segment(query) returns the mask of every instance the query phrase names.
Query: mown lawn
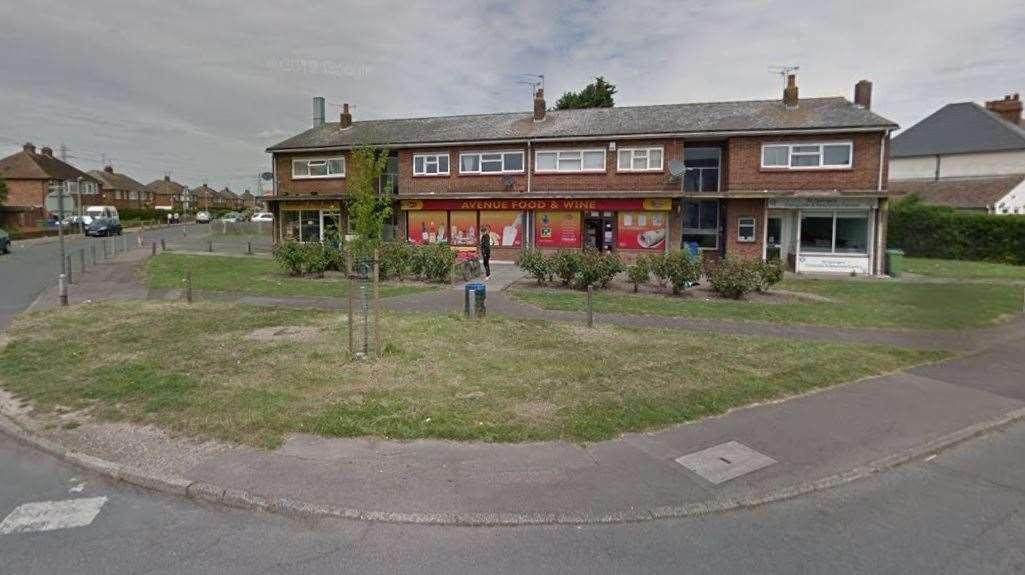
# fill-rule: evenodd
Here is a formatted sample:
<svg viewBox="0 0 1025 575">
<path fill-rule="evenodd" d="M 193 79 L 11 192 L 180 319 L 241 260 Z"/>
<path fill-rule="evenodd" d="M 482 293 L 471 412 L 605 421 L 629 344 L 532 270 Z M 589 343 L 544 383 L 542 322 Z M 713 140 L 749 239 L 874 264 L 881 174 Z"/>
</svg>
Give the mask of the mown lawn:
<svg viewBox="0 0 1025 575">
<path fill-rule="evenodd" d="M 563 439 L 583 441 L 611 438 L 622 432 L 645 430 L 719 413 L 736 406 L 773 399 L 945 357 L 944 353 L 883 347 L 608 326 L 591 329 L 575 324 L 490 318 L 476 322 L 439 314 L 389 313 L 383 317 L 384 357 L 371 363 L 348 360 L 344 314 L 210 302 L 192 304 L 136 301 L 95 303 L 35 312 L 18 318 L 9 332 L 10 344 L 0 352 L 0 386 L 31 402 L 40 413 L 77 411 L 102 420 L 155 424 L 173 432 L 273 448 L 290 432 L 308 432 L 331 436 L 375 436 L 406 439 L 430 437 L 463 440 L 510 441 Z M 310 328 L 306 341 L 254 339 L 253 330 L 288 326 Z"/>
<path fill-rule="evenodd" d="M 343 296 L 347 294 L 348 282 L 342 278 L 307 278 L 291 277 L 284 273 L 275 261 L 263 258 L 210 256 L 163 253 L 147 260 L 145 268 L 147 286 L 155 288 L 182 288 L 186 270 L 192 270 L 193 289 L 245 293 L 270 296 Z M 438 287 L 414 282 L 382 282 L 380 289 L 381 297 L 390 297 L 438 289 Z"/>
<path fill-rule="evenodd" d="M 604 291 L 595 292 L 594 311 L 609 313 L 660 315 L 700 318 L 800 323 L 852 327 L 908 328 L 917 329 L 957 329 L 991 324 L 1021 311 L 1022 289 L 1013 286 L 968 284 L 930 284 L 877 280 L 786 279 L 777 288 L 827 297 L 830 301 L 795 300 L 784 303 L 711 299 L 686 295 L 677 297 Z M 510 291 L 516 298 L 544 309 L 578 311 L 585 310 L 585 296 L 582 292 L 560 289 L 518 288 Z"/>
<path fill-rule="evenodd" d="M 928 276 L 952 278 L 987 279 L 1002 279 L 1025 280 L 1025 266 L 1021 266 L 986 262 L 919 258 L 905 258 L 905 271 Z"/>
</svg>

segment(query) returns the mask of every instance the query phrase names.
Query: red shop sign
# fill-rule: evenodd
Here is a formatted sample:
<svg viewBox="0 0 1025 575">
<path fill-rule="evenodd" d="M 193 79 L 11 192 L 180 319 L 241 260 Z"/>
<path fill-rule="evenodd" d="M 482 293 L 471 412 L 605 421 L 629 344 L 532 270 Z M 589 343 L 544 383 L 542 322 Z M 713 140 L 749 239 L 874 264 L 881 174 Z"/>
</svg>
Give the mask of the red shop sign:
<svg viewBox="0 0 1025 575">
<path fill-rule="evenodd" d="M 402 210 L 535 210 L 568 211 L 639 210 L 650 211 L 669 211 L 671 207 L 671 198 L 610 198 L 588 199 L 559 198 L 559 199 L 428 199 L 421 200 L 411 199 L 401 200 L 400 206 Z"/>
</svg>

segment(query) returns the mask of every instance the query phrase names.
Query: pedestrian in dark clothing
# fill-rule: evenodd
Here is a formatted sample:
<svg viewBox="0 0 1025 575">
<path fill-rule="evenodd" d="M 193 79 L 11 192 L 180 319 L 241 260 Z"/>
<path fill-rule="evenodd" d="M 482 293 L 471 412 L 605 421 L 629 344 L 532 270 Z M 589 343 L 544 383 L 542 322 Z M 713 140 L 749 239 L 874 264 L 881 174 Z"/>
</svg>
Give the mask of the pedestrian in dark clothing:
<svg viewBox="0 0 1025 575">
<path fill-rule="evenodd" d="M 486 225 L 481 228 L 481 236 L 479 246 L 481 258 L 485 272 L 485 280 L 489 279 L 491 274 L 490 269 L 491 245 L 490 228 Z"/>
</svg>

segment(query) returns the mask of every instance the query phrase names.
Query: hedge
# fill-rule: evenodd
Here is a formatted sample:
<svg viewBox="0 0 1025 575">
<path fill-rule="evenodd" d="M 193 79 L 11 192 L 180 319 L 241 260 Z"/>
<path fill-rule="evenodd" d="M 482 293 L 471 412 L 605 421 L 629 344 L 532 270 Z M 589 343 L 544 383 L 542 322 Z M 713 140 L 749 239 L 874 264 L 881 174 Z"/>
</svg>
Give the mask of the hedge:
<svg viewBox="0 0 1025 575">
<path fill-rule="evenodd" d="M 1021 265 L 1025 265 L 1025 216 L 1007 215 L 993 215 L 960 211 L 946 206 L 923 205 L 916 195 L 892 203 L 889 214 L 888 227 L 888 247 L 902 249 L 907 256 L 961 260 L 985 261 Z"/>
</svg>

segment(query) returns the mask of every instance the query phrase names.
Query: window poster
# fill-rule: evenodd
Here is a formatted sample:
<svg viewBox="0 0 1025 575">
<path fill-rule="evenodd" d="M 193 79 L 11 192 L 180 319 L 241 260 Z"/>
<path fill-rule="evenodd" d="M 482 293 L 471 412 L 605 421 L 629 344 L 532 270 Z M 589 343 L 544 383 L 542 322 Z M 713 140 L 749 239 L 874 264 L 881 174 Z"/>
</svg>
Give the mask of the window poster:
<svg viewBox="0 0 1025 575">
<path fill-rule="evenodd" d="M 482 229 L 486 226 L 490 229 L 491 245 L 495 247 L 518 247 L 522 245 L 523 227 L 523 211 L 493 210 L 481 210 L 480 215 L 480 225 Z"/>
<path fill-rule="evenodd" d="M 540 211 L 535 213 L 535 244 L 540 247 L 561 248 L 573 248 L 581 246 L 581 213 L 577 211 Z"/>
<path fill-rule="evenodd" d="M 620 249 L 663 249 L 667 238 L 666 233 L 667 214 L 663 212 L 644 211 L 636 212 L 620 211 L 618 219 L 618 237 L 617 244 Z"/>
<path fill-rule="evenodd" d="M 448 241 L 447 225 L 447 211 L 409 211 L 408 216 L 408 241 L 419 244 L 436 243 Z"/>
<path fill-rule="evenodd" d="M 465 210 L 461 211 L 451 211 L 449 214 L 449 233 L 450 243 L 454 246 L 473 246 L 477 245 L 478 234 L 477 233 L 477 211 L 471 210 Z"/>
</svg>

